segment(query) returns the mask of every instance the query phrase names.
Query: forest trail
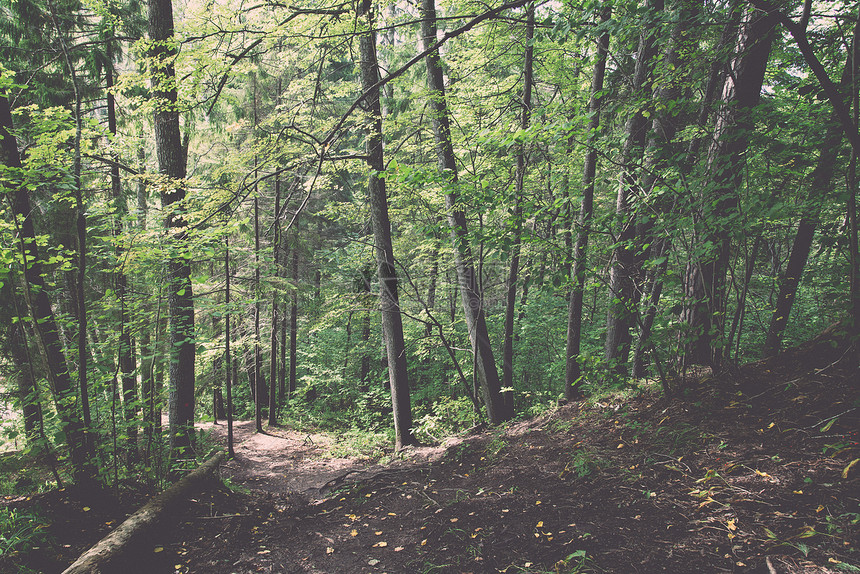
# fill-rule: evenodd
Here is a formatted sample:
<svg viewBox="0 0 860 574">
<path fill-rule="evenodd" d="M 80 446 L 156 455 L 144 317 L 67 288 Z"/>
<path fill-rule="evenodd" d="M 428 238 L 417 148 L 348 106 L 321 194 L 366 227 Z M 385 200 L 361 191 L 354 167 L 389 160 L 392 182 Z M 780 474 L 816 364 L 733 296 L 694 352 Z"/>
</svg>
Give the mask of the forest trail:
<svg viewBox="0 0 860 574">
<path fill-rule="evenodd" d="M 275 495 L 297 495 L 309 501 L 316 501 L 345 482 L 354 482 L 369 479 L 389 470 L 400 470 L 434 461 L 443 455 L 446 450 L 463 439 L 452 439 L 440 446 L 427 446 L 408 448 L 399 459 L 385 465 L 377 464 L 366 458 L 358 457 L 333 456 L 332 450 L 337 439 L 329 434 L 299 432 L 287 427 L 266 427 L 263 433 L 256 433 L 254 421 L 234 421 L 234 457 L 221 465 L 221 476 L 233 485 L 253 491 Z M 227 426 L 225 422 L 218 423 L 197 423 L 196 428 L 205 432 L 211 432 L 213 437 L 226 448 Z"/>
</svg>

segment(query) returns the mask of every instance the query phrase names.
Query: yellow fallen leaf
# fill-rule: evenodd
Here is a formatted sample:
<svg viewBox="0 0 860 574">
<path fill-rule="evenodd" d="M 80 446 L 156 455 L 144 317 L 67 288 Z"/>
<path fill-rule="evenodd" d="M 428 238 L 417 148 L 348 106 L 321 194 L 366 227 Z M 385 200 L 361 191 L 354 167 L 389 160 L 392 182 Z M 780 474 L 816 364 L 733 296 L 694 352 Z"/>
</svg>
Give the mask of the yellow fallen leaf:
<svg viewBox="0 0 860 574">
<path fill-rule="evenodd" d="M 735 519 L 729 519 L 726 524 L 728 529 L 732 531 L 736 530 L 738 528 L 737 527 L 735 523 Z"/>
<path fill-rule="evenodd" d="M 536 526 L 534 527 L 539 528 L 543 527 L 543 521 L 539 521 L 536 525 Z"/>
<path fill-rule="evenodd" d="M 326 550 L 326 554 L 333 554 L 334 552 L 334 548 L 332 547 L 327 547 Z"/>
<path fill-rule="evenodd" d="M 405 549 L 401 546 L 398 547 L 394 548 L 394 552 L 399 552 Z"/>
<path fill-rule="evenodd" d="M 378 536 L 383 534 L 383 532 L 381 531 L 375 531 L 375 535 L 377 535 Z"/>
<path fill-rule="evenodd" d="M 819 505 L 816 510 L 816 513 L 820 513 L 823 509 L 824 511 L 824 507 L 823 505 Z"/>
<path fill-rule="evenodd" d="M 86 506 L 81 509 L 85 512 L 87 512 L 91 510 L 91 508 L 90 507 L 86 507 Z"/>
<path fill-rule="evenodd" d="M 155 547 L 153 551 L 155 553 L 159 553 L 163 551 L 164 549 L 163 547 L 159 546 L 157 547 Z"/>
<path fill-rule="evenodd" d="M 624 445 L 623 443 L 619 443 L 617 447 L 617 449 L 621 449 L 625 446 Z"/>
<path fill-rule="evenodd" d="M 534 503 L 537 505 L 543 504 L 542 503 L 542 501 L 540 500 L 538 500 Z"/>
<path fill-rule="evenodd" d="M 381 541 L 374 544 L 373 547 L 378 547 L 382 548 L 383 547 L 387 547 L 388 543 L 383 541 Z"/>
<path fill-rule="evenodd" d="M 458 522 L 459 519 L 457 518 L 452 518 L 451 517 L 450 522 L 454 523 Z"/>
<path fill-rule="evenodd" d="M 802 495 L 803 493 L 803 491 L 801 490 L 794 490 L 793 493 L 798 495 Z"/>
<path fill-rule="evenodd" d="M 357 530 L 355 529 L 354 529 L 350 531 L 350 536 L 352 537 L 356 537 L 358 534 Z"/>
<path fill-rule="evenodd" d="M 771 477 L 770 476 L 768 473 L 761 471 L 757 470 L 753 471 L 758 475 L 767 478 Z"/>
<path fill-rule="evenodd" d="M 423 539 L 420 544 L 421 546 L 425 546 L 426 545 L 428 541 L 427 539 Z"/>
</svg>

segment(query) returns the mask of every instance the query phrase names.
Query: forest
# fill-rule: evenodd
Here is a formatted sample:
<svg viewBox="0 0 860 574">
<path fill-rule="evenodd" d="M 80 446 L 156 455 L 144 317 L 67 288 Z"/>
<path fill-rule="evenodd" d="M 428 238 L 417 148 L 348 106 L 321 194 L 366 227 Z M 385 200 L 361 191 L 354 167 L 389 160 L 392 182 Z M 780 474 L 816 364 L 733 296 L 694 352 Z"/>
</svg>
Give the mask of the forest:
<svg viewBox="0 0 860 574">
<path fill-rule="evenodd" d="M 234 426 L 249 422 L 257 434 L 330 432 L 345 452 L 386 452 L 389 458 L 472 431 L 506 432 L 524 422 L 632 396 L 675 410 L 696 402 L 702 380 L 726 394 L 748 364 L 775 365 L 760 376 L 771 377 L 825 329 L 840 356 L 820 350 L 791 365 L 847 373 L 817 417 L 823 434 L 850 429 L 857 416 L 860 309 L 856 165 L 860 142 L 860 10 L 846 0 L 456 0 L 356 1 L 11 0 L 0 4 L 0 119 L 0 496 L 74 488 L 125 495 L 162 490 L 212 454 L 214 443 L 194 426 L 228 420 L 221 439 L 234 457 Z M 815 447 L 856 484 L 857 434 L 840 448 Z M 542 564 L 547 571 L 584 572 L 596 567 L 583 551 Z M 855 495 L 842 516 L 854 538 L 859 515 Z M 13 538 L 0 535 L 0 561 L 19 550 Z M 0 510 L 0 532 L 16 525 L 13 508 Z M 642 411 L 624 424 L 643 426 L 655 414 Z M 822 554 L 857 571 L 844 555 Z M 32 463 L 42 474 L 19 471 Z"/>
</svg>

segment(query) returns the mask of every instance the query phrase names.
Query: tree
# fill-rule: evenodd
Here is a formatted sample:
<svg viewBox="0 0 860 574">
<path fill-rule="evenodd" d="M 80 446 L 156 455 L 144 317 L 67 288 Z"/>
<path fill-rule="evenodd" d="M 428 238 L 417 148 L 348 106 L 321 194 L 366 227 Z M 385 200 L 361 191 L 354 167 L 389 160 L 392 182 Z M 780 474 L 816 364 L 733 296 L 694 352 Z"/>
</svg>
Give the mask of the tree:
<svg viewBox="0 0 860 574">
<path fill-rule="evenodd" d="M 13 130 L 11 110 L 5 86 L 0 84 L 0 141 L 5 179 L 11 182 L 13 189 L 7 191 L 14 214 L 25 284 L 32 318 L 41 343 L 56 408 L 64 426 L 64 430 L 71 453 L 71 460 L 76 482 L 87 486 L 95 480 L 95 471 L 83 434 L 88 432 L 77 409 L 73 384 L 59 330 L 49 297 L 49 289 L 45 282 L 29 196 L 20 174 L 22 164 Z M 0 81 L 6 81 L 1 75 Z"/>
<path fill-rule="evenodd" d="M 632 83 L 631 93 L 635 108 L 626 123 L 623 148 L 618 162 L 622 167 L 616 202 L 617 223 L 620 227 L 617 233 L 610 272 L 608 313 L 604 355 L 608 364 L 619 372 L 626 372 L 632 337 L 631 330 L 636 322 L 637 308 L 641 293 L 641 270 L 636 245 L 637 211 L 632 204 L 632 197 L 642 194 L 635 168 L 640 162 L 646 142 L 649 111 L 638 103 L 650 95 L 651 76 L 658 49 L 658 25 L 664 6 L 663 0 L 648 0 L 640 34 Z"/>
<path fill-rule="evenodd" d="M 589 118 L 586 145 L 587 149 L 583 171 L 583 189 L 580 210 L 575 230 L 577 237 L 572 255 L 573 267 L 569 297 L 567 324 L 564 395 L 567 400 L 572 400 L 578 397 L 582 374 L 579 358 L 581 347 L 583 301 L 589 239 L 594 203 L 595 180 L 598 156 L 597 145 L 603 96 L 603 90 L 610 37 L 608 29 L 604 29 L 597 42 L 588 109 Z M 606 7 L 601 11 L 600 22 L 603 26 L 611 19 L 612 7 Z"/>
<path fill-rule="evenodd" d="M 360 37 L 360 71 L 362 87 L 367 94 L 366 145 L 368 169 L 368 191 L 378 273 L 382 322 L 387 354 L 390 386 L 394 417 L 395 437 L 395 449 L 400 449 L 416 442 L 412 432 L 412 418 L 405 348 L 398 296 L 398 282 L 392 243 L 385 180 L 381 174 L 385 168 L 383 157 L 382 115 L 378 85 L 379 80 L 372 0 L 359 0 L 356 15 L 363 28 Z"/>
<path fill-rule="evenodd" d="M 779 280 L 779 291 L 774 309 L 771 317 L 763 352 L 766 356 L 778 354 L 781 346 L 782 337 L 787 325 L 807 259 L 813 244 L 814 235 L 818 226 L 822 201 L 830 188 L 836 165 L 845 126 L 840 120 L 838 112 L 834 109 L 828 122 L 821 142 L 818 162 L 809 179 L 809 189 L 806 201 L 807 209 L 799 221 L 788 260 Z M 857 19 L 838 89 L 844 100 L 849 100 L 845 96 L 860 71 L 860 18 Z"/>
<path fill-rule="evenodd" d="M 501 386 L 486 323 L 486 317 L 468 234 L 466 216 L 458 202 L 458 170 L 452 142 L 449 114 L 445 97 L 444 78 L 438 51 L 434 49 L 426 57 L 427 79 L 430 92 L 429 105 L 432 111 L 431 119 L 436 145 L 439 169 L 445 179 L 445 202 L 447 219 L 454 250 L 455 266 L 464 314 L 471 343 L 478 382 L 491 424 L 498 424 L 513 417 L 513 410 L 507 406 L 501 395 Z M 431 47 L 437 36 L 435 0 L 422 0 L 422 34 L 425 51 Z"/>
<path fill-rule="evenodd" d="M 522 221 L 523 212 L 522 205 L 527 165 L 527 156 L 524 142 L 517 145 L 516 160 L 515 189 L 512 238 L 513 242 L 511 249 L 509 271 L 506 287 L 506 305 L 504 329 L 503 358 L 503 396 L 505 412 L 513 413 L 513 356 L 514 322 L 521 247 Z M 524 60 L 522 107 L 519 127 L 523 132 L 529 128 L 531 118 L 534 51 L 534 3 L 527 6 Z"/>
<path fill-rule="evenodd" d="M 174 32 L 172 0 L 150 0 L 148 16 L 149 25 L 151 89 L 152 99 L 155 107 L 154 116 L 155 143 L 160 175 L 157 184 L 160 189 L 162 206 L 166 214 L 165 221 L 171 244 L 168 266 L 168 299 L 170 323 L 169 413 L 170 427 L 170 444 L 175 457 L 181 457 L 181 451 L 193 441 L 195 366 L 194 302 L 190 278 L 191 268 L 191 256 L 186 247 L 189 238 L 185 213 L 186 147 L 181 140 L 179 120 L 179 108 L 174 61 L 178 52 Z"/>
<path fill-rule="evenodd" d="M 684 318 L 691 332 L 692 342 L 686 352 L 686 360 L 691 363 L 711 365 L 715 370 L 720 370 L 724 353 L 724 318 L 726 311 L 725 281 L 728 270 L 732 236 L 739 231 L 737 215 L 739 189 L 742 185 L 745 158 L 753 123 L 752 110 L 758 103 L 777 22 L 772 14 L 749 8 L 738 38 L 738 55 L 723 91 L 722 104 L 715 123 L 714 136 L 707 155 L 708 180 L 701 201 L 700 226 L 697 231 L 698 254 L 692 265 L 687 287 L 690 303 Z"/>
</svg>

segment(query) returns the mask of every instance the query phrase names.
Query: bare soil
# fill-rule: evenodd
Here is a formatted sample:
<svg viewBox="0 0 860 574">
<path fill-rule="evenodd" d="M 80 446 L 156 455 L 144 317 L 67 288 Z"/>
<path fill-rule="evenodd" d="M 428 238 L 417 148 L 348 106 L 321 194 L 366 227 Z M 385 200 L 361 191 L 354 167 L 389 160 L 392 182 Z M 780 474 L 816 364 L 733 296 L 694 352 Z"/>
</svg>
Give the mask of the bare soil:
<svg viewBox="0 0 860 574">
<path fill-rule="evenodd" d="M 237 457 L 223 466 L 222 474 L 235 489 L 216 488 L 195 498 L 173 526 L 162 530 L 127 570 L 145 572 L 243 573 L 266 572 L 324 573 L 667 572 L 839 573 L 860 570 L 860 448 L 858 444 L 860 372 L 833 338 L 825 337 L 773 359 L 748 365 L 731 375 L 686 381 L 686 394 L 670 400 L 649 392 L 600 402 L 585 401 L 563 406 L 541 417 L 461 437 L 444 447 L 414 449 L 385 467 L 360 460 L 322 458 L 328 438 L 279 428 L 255 435 L 249 422 L 236 425 Z M 84 512 L 73 491 L 40 496 L 41 507 L 53 520 L 54 545 L 22 562 L 37 571 L 54 572 L 72 561 L 88 536 L 94 542 L 137 502 L 133 497 Z M 25 506 L 34 501 L 6 501 Z"/>
</svg>

